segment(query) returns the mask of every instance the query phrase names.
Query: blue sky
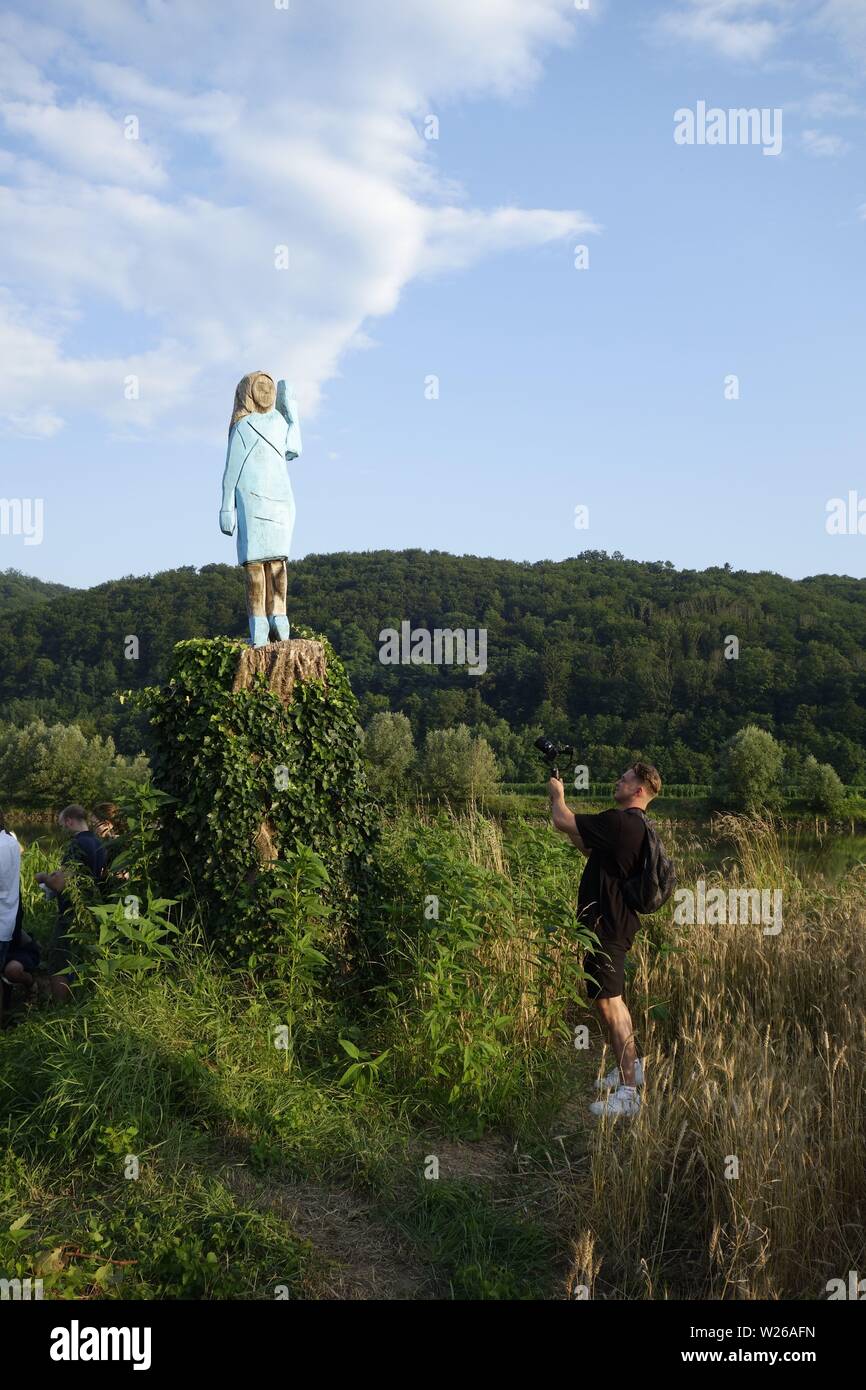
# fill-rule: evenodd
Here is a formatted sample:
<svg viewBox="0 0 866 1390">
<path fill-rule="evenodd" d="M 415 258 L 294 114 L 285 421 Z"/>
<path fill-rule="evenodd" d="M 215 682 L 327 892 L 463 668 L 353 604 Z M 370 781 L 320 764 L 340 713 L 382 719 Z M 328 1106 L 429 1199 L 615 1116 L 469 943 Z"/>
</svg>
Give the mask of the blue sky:
<svg viewBox="0 0 866 1390">
<path fill-rule="evenodd" d="M 694 568 L 729 562 L 738 568 L 865 575 L 866 536 L 826 534 L 827 502 L 866 489 L 863 320 L 866 231 L 866 4 L 858 0 L 592 0 L 584 13 L 570 0 L 291 0 L 288 12 L 261 2 L 46 0 L 38 12 L 14 4 L 0 22 L 0 345 L 0 498 L 43 500 L 44 539 L 0 533 L 0 565 L 73 584 L 235 558 L 217 523 L 226 431 L 236 380 L 256 367 L 291 378 L 300 398 L 306 450 L 291 471 L 299 510 L 293 553 L 412 546 L 534 560 L 599 548 Z M 782 110 L 783 152 L 774 158 L 754 144 L 677 145 L 674 112 L 707 107 Z M 274 268 L 274 246 L 288 246 L 289 270 Z M 589 247 L 589 269 L 574 269 L 577 244 Z M 422 138 L 429 114 L 439 118 L 439 139 Z M 725 400 L 725 379 L 739 377 L 739 400 Z M 589 528 L 575 530 L 575 507 L 589 507 Z M 428 376 L 439 377 L 439 399 L 424 397 Z M 137 377 L 139 399 L 125 399 L 127 378 Z"/>
</svg>

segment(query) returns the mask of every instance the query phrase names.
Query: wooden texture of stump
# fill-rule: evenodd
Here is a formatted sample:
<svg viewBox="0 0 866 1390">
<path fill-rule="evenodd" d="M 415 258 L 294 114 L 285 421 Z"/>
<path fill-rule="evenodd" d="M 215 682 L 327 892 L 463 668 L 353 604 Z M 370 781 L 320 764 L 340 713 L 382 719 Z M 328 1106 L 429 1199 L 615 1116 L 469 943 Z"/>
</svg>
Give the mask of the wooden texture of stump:
<svg viewBox="0 0 866 1390">
<path fill-rule="evenodd" d="M 263 647 L 248 647 L 241 651 L 233 684 L 233 692 L 249 688 L 257 674 L 263 674 L 269 687 L 286 707 L 290 703 L 295 681 L 326 680 L 327 675 L 324 649 L 321 642 L 308 639 L 290 639 L 282 642 L 272 642 Z"/>
<path fill-rule="evenodd" d="M 269 821 L 265 819 L 260 826 L 255 839 L 255 848 L 258 861 L 261 866 L 275 861 L 279 857 L 273 833 L 273 828 Z"/>
<path fill-rule="evenodd" d="M 249 688 L 257 674 L 263 674 L 269 687 L 287 707 L 291 702 L 295 681 L 326 680 L 326 666 L 324 649 L 321 642 L 308 639 L 290 639 L 282 642 L 273 642 L 264 647 L 247 647 L 240 652 L 233 684 L 233 692 Z M 266 818 L 260 826 L 255 839 L 255 852 L 259 867 L 264 868 L 279 857 L 272 826 Z M 249 878 L 254 878 L 257 871 L 253 870 Z"/>
</svg>

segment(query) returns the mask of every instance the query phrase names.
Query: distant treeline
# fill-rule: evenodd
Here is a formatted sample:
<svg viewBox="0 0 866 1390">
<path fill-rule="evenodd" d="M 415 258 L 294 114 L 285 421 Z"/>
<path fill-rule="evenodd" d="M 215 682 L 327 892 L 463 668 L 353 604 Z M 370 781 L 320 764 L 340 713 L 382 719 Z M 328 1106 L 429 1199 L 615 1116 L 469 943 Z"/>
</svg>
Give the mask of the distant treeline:
<svg viewBox="0 0 866 1390">
<path fill-rule="evenodd" d="M 416 550 L 315 555 L 290 563 L 290 618 L 328 635 L 347 666 L 365 725 L 377 710 L 402 710 L 410 719 L 417 742 L 431 729 L 466 725 L 489 738 L 505 778 L 528 781 L 539 775 L 529 736 L 540 730 L 575 744 L 594 781 L 608 779 L 636 752 L 657 762 L 667 782 L 710 782 L 722 743 L 747 723 L 767 730 L 792 750 L 832 765 L 846 783 L 866 782 L 866 581 L 829 575 L 794 581 L 768 572 L 676 570 L 669 562 L 639 563 L 593 551 L 563 562 L 523 563 Z M 77 723 L 87 732 L 113 736 L 120 752 L 133 753 L 146 745 L 138 717 L 117 703 L 113 692 L 161 680 L 176 641 L 197 635 L 243 634 L 246 626 L 241 571 L 234 566 L 215 565 L 118 580 L 82 591 L 47 585 L 12 572 L 0 577 L 0 719 L 20 724 L 32 719 Z M 379 634 L 407 620 L 416 629 L 487 629 L 487 670 L 481 675 L 451 666 L 386 665 L 379 661 Z"/>
</svg>

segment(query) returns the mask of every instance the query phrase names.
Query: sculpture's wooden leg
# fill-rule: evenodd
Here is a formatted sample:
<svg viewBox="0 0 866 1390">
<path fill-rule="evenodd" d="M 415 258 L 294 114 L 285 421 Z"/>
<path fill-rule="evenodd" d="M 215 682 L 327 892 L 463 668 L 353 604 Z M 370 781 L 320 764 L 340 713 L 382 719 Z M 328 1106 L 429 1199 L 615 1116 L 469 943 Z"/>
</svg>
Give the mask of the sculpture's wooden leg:
<svg viewBox="0 0 866 1390">
<path fill-rule="evenodd" d="M 265 564 L 261 562 L 246 562 L 243 567 L 245 571 L 247 609 L 249 618 L 264 617 L 266 613 L 266 583 Z"/>
<path fill-rule="evenodd" d="M 267 604 L 267 612 L 269 616 L 284 616 L 287 612 L 287 568 L 285 560 L 280 559 L 266 562 Z"/>
</svg>

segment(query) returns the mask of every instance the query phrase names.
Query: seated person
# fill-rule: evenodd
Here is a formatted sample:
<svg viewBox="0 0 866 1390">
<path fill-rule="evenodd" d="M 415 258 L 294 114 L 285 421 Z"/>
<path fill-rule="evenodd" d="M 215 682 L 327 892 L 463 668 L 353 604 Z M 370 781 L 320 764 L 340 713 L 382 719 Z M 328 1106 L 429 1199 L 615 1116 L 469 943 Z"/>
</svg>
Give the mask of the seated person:
<svg viewBox="0 0 866 1390">
<path fill-rule="evenodd" d="M 2 983 L 8 986 L 20 985 L 31 990 L 35 983 L 35 973 L 39 965 L 41 953 L 38 943 L 25 931 L 19 918 L 7 955 L 5 965 L 2 970 Z"/>
<path fill-rule="evenodd" d="M 94 806 L 90 820 L 93 831 L 101 841 L 105 856 L 106 874 L 112 874 L 117 879 L 128 879 L 129 875 L 127 870 L 113 871 L 113 863 L 124 847 L 124 840 L 127 830 L 123 815 L 118 806 L 112 802 L 103 802 Z"/>
<path fill-rule="evenodd" d="M 4 965 L 11 946 L 12 940 L 21 916 L 20 877 L 21 854 L 19 845 L 13 834 L 7 829 L 2 811 L 0 811 L 0 974 Z M 0 994 L 0 1017 L 4 1001 Z"/>
<path fill-rule="evenodd" d="M 90 831 L 84 808 L 76 803 L 61 811 L 57 823 L 72 836 L 61 856 L 61 867 L 51 873 L 37 872 L 36 882 L 45 886 L 57 895 L 58 917 L 49 949 L 48 962 L 52 994 L 57 1002 L 67 1002 L 71 997 L 70 981 L 72 970 L 73 945 L 68 933 L 74 919 L 73 904 L 65 891 L 68 874 L 77 866 L 82 866 L 95 884 L 105 876 L 105 854 L 100 839 Z"/>
</svg>

